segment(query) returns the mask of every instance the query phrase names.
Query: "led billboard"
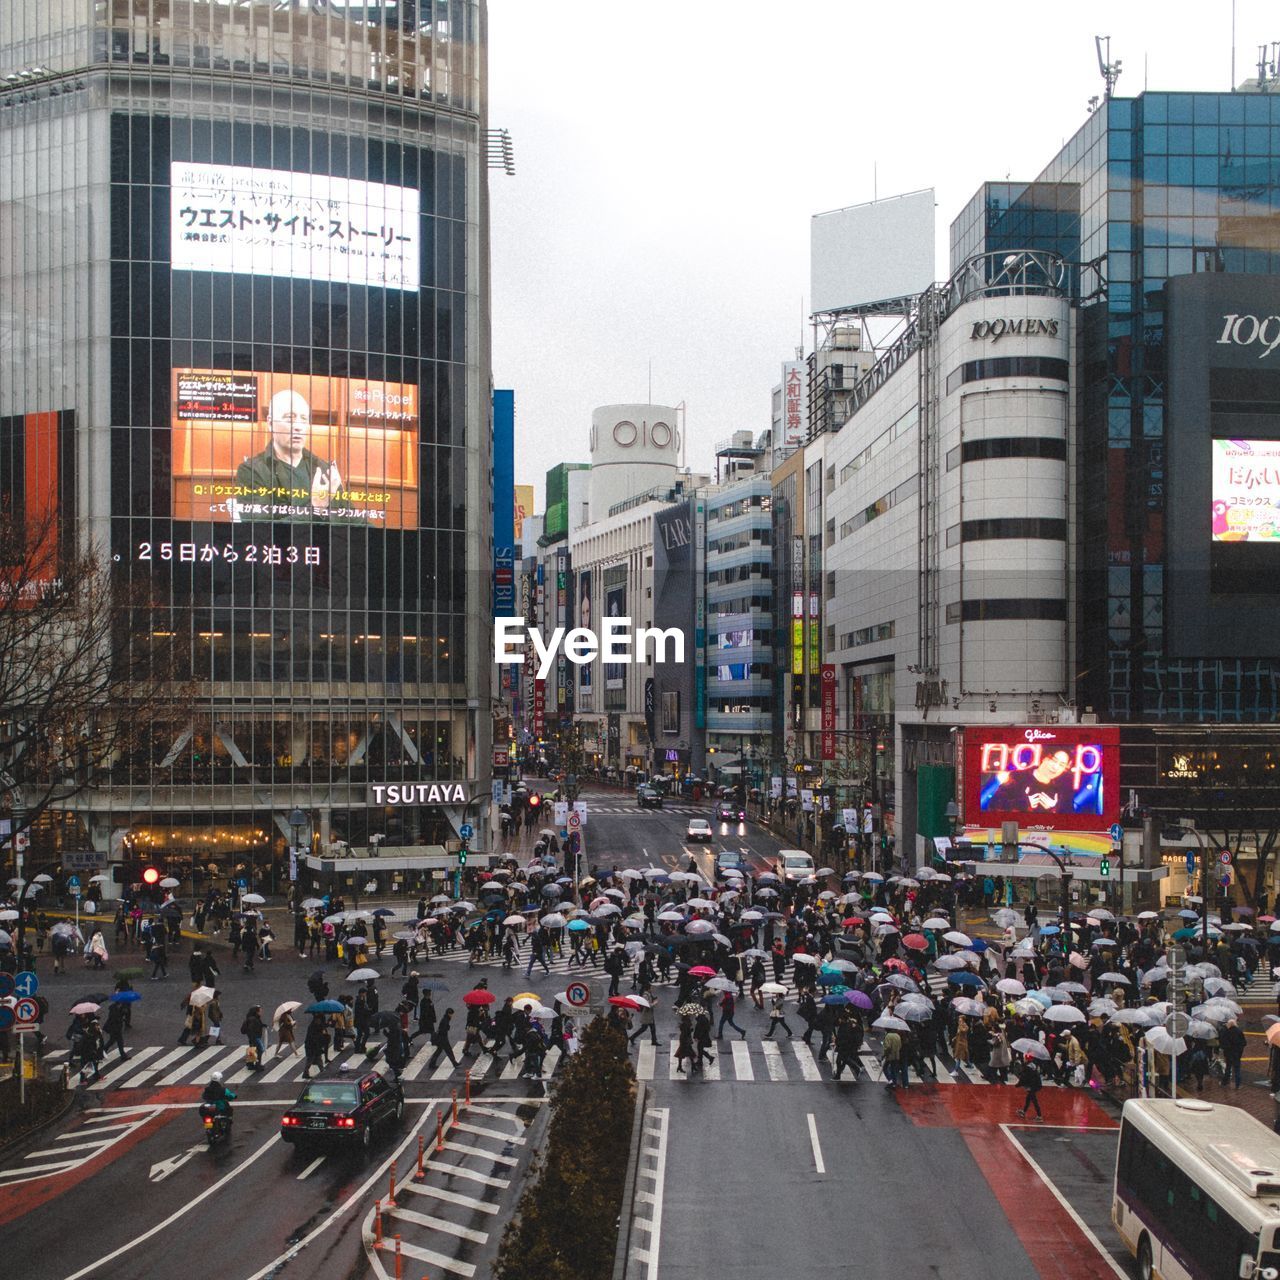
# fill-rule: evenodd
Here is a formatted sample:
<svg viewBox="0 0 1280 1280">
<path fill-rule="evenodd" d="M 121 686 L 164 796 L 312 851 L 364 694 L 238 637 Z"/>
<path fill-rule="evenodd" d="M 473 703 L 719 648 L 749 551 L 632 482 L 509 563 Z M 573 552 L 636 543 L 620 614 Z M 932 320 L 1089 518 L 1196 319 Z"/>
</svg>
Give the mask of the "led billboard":
<svg viewBox="0 0 1280 1280">
<path fill-rule="evenodd" d="M 308 173 L 182 161 L 170 164 L 170 228 L 172 269 L 307 279 L 417 292 L 420 284 L 420 201 L 417 189 Z"/>
<path fill-rule="evenodd" d="M 1271 542 L 1280 547 L 1280 440 L 1242 439 L 1213 439 L 1211 484 L 1212 504 L 1212 542 Z"/>
<path fill-rule="evenodd" d="M 1115 727 L 1079 726 L 971 727 L 965 730 L 965 821 L 995 827 L 1005 821 L 1016 821 L 1020 826 L 1068 830 L 1105 830 L 1118 819 L 1119 733 Z"/>
<path fill-rule="evenodd" d="M 295 374 L 180 368 L 172 373 L 172 474 L 174 519 L 238 523 L 269 521 L 366 525 L 391 529 L 415 529 L 418 525 L 419 456 L 418 390 L 413 385 Z"/>
</svg>

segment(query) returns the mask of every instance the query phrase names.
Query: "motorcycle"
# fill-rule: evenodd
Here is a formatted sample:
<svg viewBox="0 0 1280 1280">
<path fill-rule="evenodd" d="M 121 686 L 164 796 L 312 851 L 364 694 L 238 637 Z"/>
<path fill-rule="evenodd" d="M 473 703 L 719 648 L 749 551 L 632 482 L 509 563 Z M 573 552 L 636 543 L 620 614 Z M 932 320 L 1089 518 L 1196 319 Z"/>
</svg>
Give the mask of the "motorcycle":
<svg viewBox="0 0 1280 1280">
<path fill-rule="evenodd" d="M 232 1118 L 228 1112 L 214 1104 L 206 1103 L 201 1105 L 199 1111 L 202 1121 L 208 1146 L 211 1150 L 219 1143 L 231 1141 Z"/>
</svg>

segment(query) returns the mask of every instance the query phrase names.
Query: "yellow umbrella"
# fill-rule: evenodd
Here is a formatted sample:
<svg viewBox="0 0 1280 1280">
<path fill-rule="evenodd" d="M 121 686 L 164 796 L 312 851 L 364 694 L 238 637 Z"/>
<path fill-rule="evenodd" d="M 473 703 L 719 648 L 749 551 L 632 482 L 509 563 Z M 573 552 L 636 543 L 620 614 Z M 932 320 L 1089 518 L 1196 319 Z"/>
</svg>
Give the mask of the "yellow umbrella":
<svg viewBox="0 0 1280 1280">
<path fill-rule="evenodd" d="M 514 998 L 514 1002 L 518 1003 L 522 1001 L 530 1000 L 541 1005 L 542 1001 L 540 996 L 531 992 L 518 993 Z"/>
</svg>

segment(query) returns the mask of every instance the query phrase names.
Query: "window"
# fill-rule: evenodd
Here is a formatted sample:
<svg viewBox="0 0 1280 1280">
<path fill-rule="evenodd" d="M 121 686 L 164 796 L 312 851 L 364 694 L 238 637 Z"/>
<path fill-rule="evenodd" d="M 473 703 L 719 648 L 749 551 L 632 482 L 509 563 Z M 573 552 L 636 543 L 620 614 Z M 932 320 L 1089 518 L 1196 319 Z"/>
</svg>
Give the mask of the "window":
<svg viewBox="0 0 1280 1280">
<path fill-rule="evenodd" d="M 851 648 L 893 639 L 896 631 L 894 621 L 889 621 L 846 633 L 842 647 Z"/>
<path fill-rule="evenodd" d="M 1008 458 L 1039 458 L 1066 461 L 1066 440 L 1061 438 L 1029 437 L 995 437 L 992 438 L 968 440 L 948 453 L 947 464 L 948 471 L 961 463 Z"/>
<path fill-rule="evenodd" d="M 1021 377 L 1044 378 L 1064 382 L 1068 381 L 1068 362 L 1061 359 L 1037 356 L 1018 356 L 1014 357 L 998 357 L 964 363 L 950 374 L 947 379 L 946 390 L 949 395 L 961 386 L 972 382 L 1001 377 Z"/>
<path fill-rule="evenodd" d="M 1006 517 L 963 521 L 956 541 L 970 542 L 1003 539 L 1040 539 L 1066 541 L 1066 521 L 1061 519 L 1034 517 Z M 953 545 L 952 536 L 957 527 L 953 526 L 947 533 L 947 546 Z"/>
<path fill-rule="evenodd" d="M 1061 599 L 998 598 L 994 599 L 965 600 L 947 605 L 945 620 L 949 623 L 960 621 L 969 622 L 1017 621 L 1028 620 L 1066 621 L 1066 602 Z"/>
</svg>

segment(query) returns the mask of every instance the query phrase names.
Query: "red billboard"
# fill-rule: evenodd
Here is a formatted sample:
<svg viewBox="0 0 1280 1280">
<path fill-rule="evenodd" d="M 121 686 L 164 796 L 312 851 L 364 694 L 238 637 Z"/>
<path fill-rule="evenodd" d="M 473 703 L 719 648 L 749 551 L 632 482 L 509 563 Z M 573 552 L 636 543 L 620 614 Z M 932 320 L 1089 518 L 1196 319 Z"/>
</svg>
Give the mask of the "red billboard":
<svg viewBox="0 0 1280 1280">
<path fill-rule="evenodd" d="M 992 727 L 971 726 L 964 729 L 964 821 L 996 828 L 1005 821 L 1014 821 L 1024 828 L 1079 831 L 1103 831 L 1119 819 L 1119 729 L 1114 726 L 1079 725 Z"/>
</svg>

